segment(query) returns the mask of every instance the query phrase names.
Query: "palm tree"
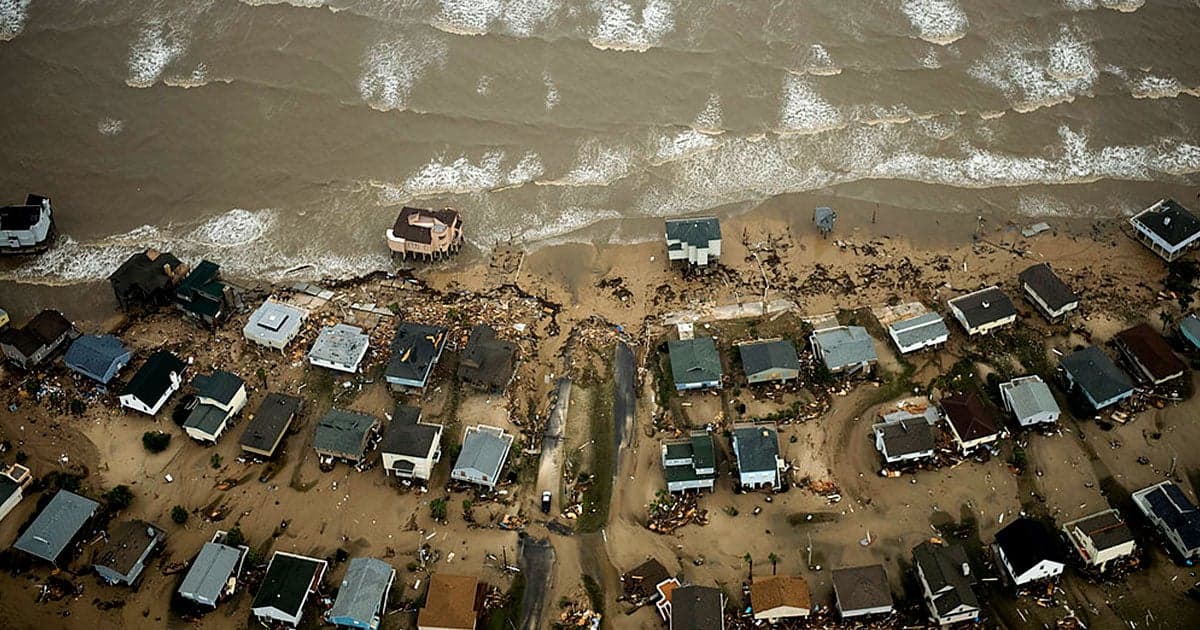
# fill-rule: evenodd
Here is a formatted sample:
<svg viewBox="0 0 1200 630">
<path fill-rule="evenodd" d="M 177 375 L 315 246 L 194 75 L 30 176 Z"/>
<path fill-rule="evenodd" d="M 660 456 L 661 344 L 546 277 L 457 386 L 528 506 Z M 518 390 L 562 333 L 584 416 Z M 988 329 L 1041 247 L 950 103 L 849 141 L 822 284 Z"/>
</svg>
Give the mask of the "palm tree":
<svg viewBox="0 0 1200 630">
<path fill-rule="evenodd" d="M 772 552 L 769 555 L 769 559 L 772 565 L 772 576 L 776 575 L 776 567 L 779 557 L 776 553 Z"/>
</svg>

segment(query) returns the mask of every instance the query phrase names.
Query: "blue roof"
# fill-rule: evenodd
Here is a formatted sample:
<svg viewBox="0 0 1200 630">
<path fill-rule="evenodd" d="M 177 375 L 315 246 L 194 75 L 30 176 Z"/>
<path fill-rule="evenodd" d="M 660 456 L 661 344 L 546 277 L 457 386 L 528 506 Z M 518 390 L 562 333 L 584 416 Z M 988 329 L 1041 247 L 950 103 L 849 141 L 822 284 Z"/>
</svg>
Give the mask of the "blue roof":
<svg viewBox="0 0 1200 630">
<path fill-rule="evenodd" d="M 129 362 L 131 353 L 116 336 L 108 335 L 84 335 L 75 340 L 68 350 L 64 358 L 64 363 L 71 369 L 102 383 L 106 383 L 114 376 L 116 371 Z"/>
</svg>

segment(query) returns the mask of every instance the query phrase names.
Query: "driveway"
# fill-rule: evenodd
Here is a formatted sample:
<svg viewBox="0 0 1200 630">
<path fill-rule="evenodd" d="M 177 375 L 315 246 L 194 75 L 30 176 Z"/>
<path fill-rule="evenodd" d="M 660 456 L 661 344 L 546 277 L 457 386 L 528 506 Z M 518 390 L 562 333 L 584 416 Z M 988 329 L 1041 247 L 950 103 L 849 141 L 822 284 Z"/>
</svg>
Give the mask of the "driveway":
<svg viewBox="0 0 1200 630">
<path fill-rule="evenodd" d="M 625 342 L 618 341 L 614 354 L 614 381 L 615 385 L 614 404 L 614 433 L 618 458 L 613 467 L 613 474 L 616 475 L 620 467 L 620 454 L 626 438 L 633 429 L 636 410 L 636 370 L 633 352 Z"/>
<path fill-rule="evenodd" d="M 538 540 L 523 534 L 519 540 L 519 566 L 525 579 L 525 588 L 521 604 L 522 618 L 520 626 L 521 630 L 538 630 L 541 626 L 546 594 L 551 591 L 551 580 L 555 558 L 555 553 L 549 539 Z"/>
<path fill-rule="evenodd" d="M 542 491 L 549 490 L 551 494 L 551 514 L 556 514 L 556 508 L 561 509 L 560 501 L 560 489 L 562 458 L 563 433 L 570 401 L 571 383 L 570 378 L 564 377 L 558 380 L 556 403 L 550 414 L 545 427 L 538 473 L 536 499 L 540 510 L 540 499 Z"/>
</svg>

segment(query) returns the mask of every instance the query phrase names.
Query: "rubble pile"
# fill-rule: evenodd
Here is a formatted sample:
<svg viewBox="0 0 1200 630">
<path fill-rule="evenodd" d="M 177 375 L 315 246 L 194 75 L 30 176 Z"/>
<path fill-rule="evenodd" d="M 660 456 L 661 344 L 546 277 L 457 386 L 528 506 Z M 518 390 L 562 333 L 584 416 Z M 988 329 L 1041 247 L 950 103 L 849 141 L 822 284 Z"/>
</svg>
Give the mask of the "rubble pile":
<svg viewBox="0 0 1200 630">
<path fill-rule="evenodd" d="M 708 511 L 699 508 L 697 496 L 692 493 L 682 495 L 672 495 L 663 497 L 651 505 L 649 517 L 646 526 L 648 530 L 661 534 L 670 534 L 682 527 L 692 523 L 702 526 L 707 525 L 709 521 Z"/>
</svg>

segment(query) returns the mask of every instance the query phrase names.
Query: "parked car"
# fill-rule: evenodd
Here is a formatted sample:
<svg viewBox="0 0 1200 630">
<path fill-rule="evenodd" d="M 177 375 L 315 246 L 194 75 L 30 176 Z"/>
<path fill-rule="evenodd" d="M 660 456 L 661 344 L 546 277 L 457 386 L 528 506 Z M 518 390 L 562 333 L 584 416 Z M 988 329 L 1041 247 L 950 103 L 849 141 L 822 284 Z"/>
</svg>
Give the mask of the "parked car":
<svg viewBox="0 0 1200 630">
<path fill-rule="evenodd" d="M 551 507 L 552 496 L 550 491 L 543 491 L 541 498 L 541 509 L 543 513 L 549 514 Z"/>
</svg>

